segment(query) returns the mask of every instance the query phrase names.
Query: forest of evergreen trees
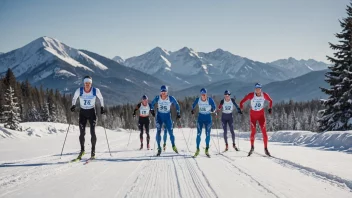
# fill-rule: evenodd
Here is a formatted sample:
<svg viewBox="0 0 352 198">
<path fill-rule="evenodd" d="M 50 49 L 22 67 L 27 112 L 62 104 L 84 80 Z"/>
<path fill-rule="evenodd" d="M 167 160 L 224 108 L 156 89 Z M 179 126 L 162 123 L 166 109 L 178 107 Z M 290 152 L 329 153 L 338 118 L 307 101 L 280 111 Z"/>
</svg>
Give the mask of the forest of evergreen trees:
<svg viewBox="0 0 352 198">
<path fill-rule="evenodd" d="M 16 123 L 21 122 L 52 122 L 69 123 L 78 124 L 78 111 L 73 113 L 70 111 L 72 95 L 63 95 L 57 90 L 32 87 L 28 81 L 21 82 L 17 81 L 10 68 L 4 77 L 0 78 L 0 89 L 3 90 L 0 94 L 0 122 L 5 123 L 5 127 L 17 130 L 22 130 Z M 273 114 L 267 114 L 267 127 L 268 131 L 286 130 L 305 130 L 318 131 L 317 114 L 322 108 L 321 102 L 317 100 L 304 102 L 296 102 L 292 101 L 286 102 L 278 102 L 274 101 Z M 114 129 L 118 127 L 133 129 L 137 129 L 137 121 L 132 115 L 136 104 L 127 104 L 123 105 L 106 107 L 107 113 L 103 120 L 98 111 L 98 124 L 106 126 L 107 128 Z M 181 117 L 180 122 L 175 123 L 176 127 L 181 123 L 182 127 L 194 127 L 196 118 L 191 115 L 192 104 L 195 98 L 186 98 L 179 101 L 181 109 Z M 234 112 L 235 128 L 241 131 L 249 131 L 249 104 L 247 103 L 242 116 Z M 213 127 L 221 128 L 221 114 L 217 117 L 213 114 Z M 176 114 L 173 107 L 173 120 L 176 120 Z M 214 98 L 217 104 L 223 98 Z M 140 100 L 136 97 L 136 103 Z M 154 127 L 153 121 L 151 126 Z"/>
</svg>

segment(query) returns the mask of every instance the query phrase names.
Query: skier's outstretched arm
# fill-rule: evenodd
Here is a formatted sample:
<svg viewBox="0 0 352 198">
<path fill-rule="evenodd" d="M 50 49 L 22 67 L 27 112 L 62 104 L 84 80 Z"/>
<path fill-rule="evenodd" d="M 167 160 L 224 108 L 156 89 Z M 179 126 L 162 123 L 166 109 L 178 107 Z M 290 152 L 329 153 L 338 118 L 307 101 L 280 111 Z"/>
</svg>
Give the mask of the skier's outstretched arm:
<svg viewBox="0 0 352 198">
<path fill-rule="evenodd" d="M 199 101 L 199 98 L 196 98 L 192 105 L 192 109 L 193 111 L 196 107 Z"/>
<path fill-rule="evenodd" d="M 154 107 L 157 102 L 158 102 L 159 98 L 159 96 L 156 96 L 153 101 L 152 101 L 150 106 L 150 110 L 154 110 Z"/>
<path fill-rule="evenodd" d="M 72 106 L 74 106 L 75 105 L 78 98 L 80 94 L 80 88 L 78 88 L 75 92 L 74 96 L 72 100 Z"/>
<path fill-rule="evenodd" d="M 254 93 L 250 93 L 246 95 L 240 102 L 240 109 L 243 109 L 243 104 L 248 100 L 249 100 L 253 99 L 254 95 Z"/>
<path fill-rule="evenodd" d="M 103 97 L 100 91 L 100 89 L 96 88 L 96 95 L 99 99 L 101 106 L 102 107 L 104 107 L 104 102 Z"/>
<path fill-rule="evenodd" d="M 211 106 L 211 112 L 214 112 L 216 109 L 216 105 L 213 99 L 211 98 L 209 98 L 209 103 Z"/>
<path fill-rule="evenodd" d="M 239 112 L 241 111 L 236 102 L 234 98 L 231 98 L 231 100 L 234 106 L 236 107 L 238 113 Z"/>
<path fill-rule="evenodd" d="M 175 105 L 178 116 L 180 113 L 180 107 L 176 99 L 172 96 L 170 96 L 170 102 Z"/>
<path fill-rule="evenodd" d="M 220 102 L 219 106 L 218 107 L 218 111 L 220 111 L 221 110 L 224 103 L 224 99 L 223 98 Z"/>
<path fill-rule="evenodd" d="M 137 110 L 140 108 L 141 104 L 140 102 L 139 104 L 137 104 L 134 110 L 133 116 L 134 115 L 135 115 Z"/>
<path fill-rule="evenodd" d="M 268 94 L 264 92 L 264 99 L 268 101 L 269 101 L 269 107 L 271 110 L 273 102 L 271 98 Z"/>
</svg>

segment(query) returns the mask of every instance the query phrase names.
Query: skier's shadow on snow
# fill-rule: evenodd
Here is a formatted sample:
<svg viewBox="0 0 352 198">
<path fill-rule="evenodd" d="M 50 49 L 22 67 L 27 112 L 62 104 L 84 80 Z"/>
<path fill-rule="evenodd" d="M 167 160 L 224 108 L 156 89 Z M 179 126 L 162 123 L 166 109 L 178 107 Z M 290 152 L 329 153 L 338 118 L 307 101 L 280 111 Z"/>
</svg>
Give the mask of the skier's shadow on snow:
<svg viewBox="0 0 352 198">
<path fill-rule="evenodd" d="M 8 163 L 4 163 L 0 165 L 0 168 L 4 168 L 19 167 L 30 167 L 41 166 L 58 165 L 62 164 L 66 164 L 69 162 L 57 162 L 55 163 L 36 163 L 24 164 Z"/>
</svg>

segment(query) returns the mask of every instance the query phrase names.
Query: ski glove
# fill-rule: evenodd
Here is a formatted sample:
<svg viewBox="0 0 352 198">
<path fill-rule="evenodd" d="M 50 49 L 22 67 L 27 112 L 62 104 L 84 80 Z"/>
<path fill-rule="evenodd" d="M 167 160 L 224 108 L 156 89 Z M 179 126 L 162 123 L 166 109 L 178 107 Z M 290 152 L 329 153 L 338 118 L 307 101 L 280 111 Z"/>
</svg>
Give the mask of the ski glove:
<svg viewBox="0 0 352 198">
<path fill-rule="evenodd" d="M 71 112 L 74 112 L 76 107 L 74 104 L 71 108 Z"/>
<path fill-rule="evenodd" d="M 154 118 L 155 116 L 155 111 L 154 110 L 150 110 L 150 114 L 151 113 Z"/>
<path fill-rule="evenodd" d="M 272 108 L 269 108 L 268 110 L 269 114 L 272 114 Z"/>
<path fill-rule="evenodd" d="M 194 115 L 194 110 L 191 110 L 191 114 Z"/>
<path fill-rule="evenodd" d="M 238 112 L 238 114 L 244 115 L 243 114 L 243 113 L 240 109 Z"/>
<path fill-rule="evenodd" d="M 177 114 L 177 119 L 180 119 L 181 118 L 180 114 Z"/>
<path fill-rule="evenodd" d="M 101 114 L 105 114 L 106 113 L 103 106 L 102 108 L 101 106 Z"/>
</svg>

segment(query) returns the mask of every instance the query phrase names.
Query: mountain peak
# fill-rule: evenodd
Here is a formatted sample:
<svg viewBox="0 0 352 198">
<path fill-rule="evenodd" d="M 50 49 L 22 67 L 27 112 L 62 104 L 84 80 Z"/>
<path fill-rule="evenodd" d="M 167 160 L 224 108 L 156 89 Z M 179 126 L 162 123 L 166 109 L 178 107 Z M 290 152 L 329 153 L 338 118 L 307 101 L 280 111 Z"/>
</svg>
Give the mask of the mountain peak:
<svg viewBox="0 0 352 198">
<path fill-rule="evenodd" d="M 119 56 L 115 56 L 112 60 L 113 60 L 121 64 L 122 64 L 126 61 L 124 59 Z"/>
<path fill-rule="evenodd" d="M 164 54 L 169 54 L 168 51 L 158 46 L 154 48 L 149 52 L 153 53 Z"/>
</svg>

